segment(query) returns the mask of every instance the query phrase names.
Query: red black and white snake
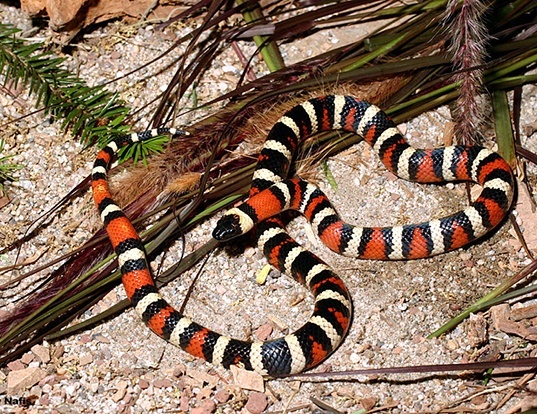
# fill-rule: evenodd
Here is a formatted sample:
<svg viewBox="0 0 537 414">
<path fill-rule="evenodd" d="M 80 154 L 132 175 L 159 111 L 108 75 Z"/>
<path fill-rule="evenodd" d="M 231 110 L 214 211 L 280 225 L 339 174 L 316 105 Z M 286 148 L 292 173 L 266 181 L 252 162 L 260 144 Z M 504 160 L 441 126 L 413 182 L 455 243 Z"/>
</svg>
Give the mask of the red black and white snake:
<svg viewBox="0 0 537 414">
<path fill-rule="evenodd" d="M 455 146 L 426 150 L 416 149 L 409 145 L 386 114 L 375 106 L 349 96 L 329 95 L 307 101 L 293 108 L 282 116 L 270 131 L 258 160 L 248 201 L 228 211 L 219 221 L 213 233 L 217 240 L 226 240 L 246 232 L 255 225 L 258 244 L 272 265 L 307 286 L 315 297 L 314 311 L 307 323 L 296 331 L 281 338 L 264 342 L 250 342 L 233 339 L 204 328 L 174 309 L 158 293 L 151 275 L 142 243 L 130 221 L 112 199 L 107 182 L 107 172 L 113 157 L 120 147 L 163 133 L 182 134 L 176 129 L 162 129 L 122 137 L 112 142 L 97 155 L 92 174 L 93 196 L 118 259 L 126 294 L 145 323 L 158 335 L 191 354 L 227 368 L 233 364 L 271 376 L 289 375 L 311 368 L 322 362 L 339 346 L 350 326 L 352 309 L 351 296 L 341 279 L 320 259 L 300 246 L 285 231 L 276 214 L 285 209 L 294 209 L 302 212 L 310 221 L 324 243 L 336 252 L 353 257 L 386 260 L 422 258 L 456 249 L 485 234 L 501 223 L 510 208 L 514 191 L 514 181 L 510 166 L 496 153 L 479 146 Z M 378 228 L 355 227 L 342 222 L 324 194 L 316 187 L 297 177 L 287 177 L 296 150 L 302 140 L 315 133 L 330 130 L 344 130 L 360 134 L 372 147 L 389 170 L 400 178 L 420 182 L 474 181 L 482 186 L 482 193 L 467 208 L 448 217 L 412 225 Z"/>
</svg>

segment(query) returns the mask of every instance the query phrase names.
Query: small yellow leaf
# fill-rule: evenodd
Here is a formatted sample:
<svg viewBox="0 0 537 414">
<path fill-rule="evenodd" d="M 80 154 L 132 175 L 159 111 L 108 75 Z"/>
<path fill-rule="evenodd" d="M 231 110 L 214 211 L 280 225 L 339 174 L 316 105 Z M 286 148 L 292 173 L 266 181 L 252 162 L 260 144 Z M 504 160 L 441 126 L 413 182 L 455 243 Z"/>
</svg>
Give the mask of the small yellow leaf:
<svg viewBox="0 0 537 414">
<path fill-rule="evenodd" d="M 260 270 L 256 277 L 256 282 L 260 285 L 261 285 L 265 284 L 266 280 L 271 269 L 271 266 L 267 264 Z"/>
</svg>

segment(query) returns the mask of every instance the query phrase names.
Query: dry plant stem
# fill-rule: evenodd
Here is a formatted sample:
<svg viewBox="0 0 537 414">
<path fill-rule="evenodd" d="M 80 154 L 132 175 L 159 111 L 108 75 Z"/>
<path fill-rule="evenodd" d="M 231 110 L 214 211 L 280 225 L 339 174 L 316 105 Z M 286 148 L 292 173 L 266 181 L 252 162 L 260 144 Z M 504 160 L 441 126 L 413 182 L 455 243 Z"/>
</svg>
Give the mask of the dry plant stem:
<svg viewBox="0 0 537 414">
<path fill-rule="evenodd" d="M 525 374 L 522 378 L 517 381 L 516 382 L 516 386 L 515 388 L 510 390 L 507 394 L 497 405 L 496 409 L 498 409 L 502 407 L 511 399 L 514 394 L 520 391 L 520 388 L 532 379 L 535 375 L 536 374 L 530 373 L 529 374 Z M 514 411 L 509 411 L 512 412 Z"/>
<path fill-rule="evenodd" d="M 419 373 L 428 375 L 438 372 L 461 372 L 465 371 L 480 372 L 490 369 L 501 368 L 526 368 L 529 370 L 537 367 L 537 358 L 533 357 L 521 358 L 509 360 L 446 364 L 423 365 L 407 366 L 399 366 L 380 368 L 370 368 L 355 370 L 324 372 L 307 372 L 290 376 L 282 379 L 286 381 L 293 381 L 297 380 L 312 382 L 329 379 L 333 380 L 343 378 L 354 378 L 361 375 L 378 375 Z"/>
<path fill-rule="evenodd" d="M 518 239 L 522 246 L 527 256 L 533 261 L 535 260 L 533 253 L 529 248 L 525 240 L 521 229 L 514 216 L 510 214 L 509 220 L 514 229 Z"/>
<path fill-rule="evenodd" d="M 390 409 L 395 408 L 400 404 L 398 403 L 394 403 L 392 404 L 384 405 L 380 407 L 374 408 L 370 410 L 367 411 L 368 414 L 370 414 L 378 412 L 389 412 Z"/>
<path fill-rule="evenodd" d="M 238 43 L 234 41 L 231 44 L 232 47 L 244 68 L 247 68 L 246 73 L 248 80 L 253 81 L 257 79 L 245 56 L 244 55 L 244 54 L 240 48 Z"/>
<path fill-rule="evenodd" d="M 311 409 L 311 403 L 307 403 L 309 404 L 305 404 L 297 405 L 292 407 L 288 407 L 283 410 L 273 411 L 270 413 L 275 414 L 284 414 L 291 413 L 296 411 L 301 410 Z"/>
<path fill-rule="evenodd" d="M 314 405 L 315 405 L 324 411 L 329 413 L 336 414 L 342 414 L 344 413 L 338 410 L 337 410 L 331 406 L 320 400 L 314 397 L 310 397 L 310 399 Z"/>
<path fill-rule="evenodd" d="M 475 398 L 481 396 L 499 392 L 504 391 L 509 391 L 506 397 L 503 398 L 493 409 L 498 409 L 506 403 L 519 389 L 512 389 L 514 385 L 503 385 L 498 387 L 483 389 L 485 390 L 478 391 L 462 397 L 453 402 L 442 407 L 442 410 L 447 410 L 451 408 L 453 412 L 460 412 L 455 408 L 465 402 L 470 401 Z M 516 382 L 518 388 L 529 380 L 525 378 L 531 379 L 534 375 L 534 374 L 525 374 L 521 380 Z M 489 407 L 490 410 L 493 407 Z"/>
</svg>

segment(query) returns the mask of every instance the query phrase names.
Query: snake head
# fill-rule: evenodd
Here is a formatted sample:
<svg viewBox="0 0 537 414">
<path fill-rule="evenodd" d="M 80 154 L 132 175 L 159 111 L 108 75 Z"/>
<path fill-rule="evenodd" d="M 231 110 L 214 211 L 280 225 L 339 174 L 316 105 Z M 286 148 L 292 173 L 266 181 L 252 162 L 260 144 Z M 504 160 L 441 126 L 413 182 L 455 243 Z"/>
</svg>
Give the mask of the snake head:
<svg viewBox="0 0 537 414">
<path fill-rule="evenodd" d="M 219 241 L 226 241 L 246 233 L 253 228 L 254 224 L 253 220 L 248 215 L 238 208 L 233 208 L 226 213 L 218 222 L 212 234 L 215 239 Z"/>
<path fill-rule="evenodd" d="M 239 216 L 235 214 L 226 214 L 218 221 L 216 226 L 212 234 L 213 238 L 219 241 L 226 241 L 243 234 L 241 230 L 241 225 Z"/>
</svg>

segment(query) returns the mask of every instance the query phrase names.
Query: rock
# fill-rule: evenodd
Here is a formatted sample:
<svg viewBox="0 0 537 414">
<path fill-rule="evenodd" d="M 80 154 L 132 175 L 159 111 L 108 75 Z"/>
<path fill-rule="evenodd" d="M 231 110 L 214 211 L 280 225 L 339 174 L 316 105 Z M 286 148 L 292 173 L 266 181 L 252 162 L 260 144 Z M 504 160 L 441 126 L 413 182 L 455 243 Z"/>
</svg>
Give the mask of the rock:
<svg viewBox="0 0 537 414">
<path fill-rule="evenodd" d="M 48 363 L 50 360 L 50 349 L 47 347 L 40 345 L 34 345 L 31 349 L 32 352 L 39 361 L 43 363 Z"/>
<path fill-rule="evenodd" d="M 214 397 L 216 400 L 218 402 L 222 404 L 227 402 L 230 398 L 231 395 L 229 391 L 224 389 L 221 389 L 216 392 Z"/>
<path fill-rule="evenodd" d="M 205 399 L 202 404 L 198 407 L 191 409 L 191 414 L 210 414 L 216 411 L 216 403 L 209 399 Z"/>
<path fill-rule="evenodd" d="M 360 404 L 364 409 L 366 412 L 374 408 L 377 403 L 377 399 L 372 397 L 367 397 L 359 400 Z"/>
<path fill-rule="evenodd" d="M 82 344 L 86 344 L 92 342 L 93 340 L 92 336 L 88 334 L 82 334 L 79 339 Z"/>
<path fill-rule="evenodd" d="M 196 395 L 196 399 L 201 400 L 209 399 L 213 393 L 211 388 L 209 387 L 203 387 L 203 388 L 199 390 L 199 391 Z"/>
<path fill-rule="evenodd" d="M 95 335 L 94 339 L 99 342 L 104 343 L 110 344 L 110 339 L 100 334 L 96 334 L 98 335 Z"/>
<path fill-rule="evenodd" d="M 29 365 L 34 359 L 34 355 L 31 353 L 25 353 L 21 358 L 21 360 L 24 364 Z"/>
<path fill-rule="evenodd" d="M 31 367 L 23 369 L 9 372 L 7 379 L 7 390 L 8 394 L 13 395 L 19 394 L 21 391 L 34 385 L 46 376 L 46 372 L 36 367 Z"/>
<path fill-rule="evenodd" d="M 268 404 L 267 396 L 263 393 L 257 392 L 252 392 L 249 397 L 247 402 L 245 406 L 246 410 L 252 414 L 259 414 L 263 412 L 267 408 Z"/>
<path fill-rule="evenodd" d="M 182 364 L 178 364 L 180 365 L 176 365 L 173 369 L 173 376 L 178 378 L 184 375 L 186 371 L 186 367 Z"/>
<path fill-rule="evenodd" d="M 179 404 L 179 409 L 183 412 L 189 412 L 190 405 L 189 404 L 190 398 L 185 390 L 182 391 L 181 396 Z"/>
<path fill-rule="evenodd" d="M 153 382 L 154 387 L 159 389 L 162 388 L 173 387 L 173 384 L 171 380 L 166 378 L 162 379 L 158 379 Z"/>
<path fill-rule="evenodd" d="M 262 325 L 256 329 L 255 334 L 256 338 L 260 341 L 266 341 L 270 336 L 272 334 L 273 328 L 270 324 L 264 324 Z"/>
<path fill-rule="evenodd" d="M 25 1 L 21 1 L 21 8 L 23 12 L 29 15 L 34 16 L 41 14 L 45 12 L 45 1 L 43 0 L 23 0 Z"/>
<path fill-rule="evenodd" d="M 117 403 L 118 402 L 121 400 L 122 400 L 126 393 L 126 388 L 119 388 L 111 397 L 113 401 Z"/>
<path fill-rule="evenodd" d="M 7 367 L 12 371 L 16 371 L 24 369 L 26 366 L 27 365 L 23 364 L 21 360 L 17 360 L 7 363 Z"/>
<path fill-rule="evenodd" d="M 216 386 L 219 380 L 218 376 L 209 374 L 202 371 L 196 370 L 194 369 L 190 369 L 186 371 L 186 375 L 191 378 L 195 379 L 198 384 L 199 387 L 203 387 L 204 384 L 208 384 L 212 387 Z"/>
<path fill-rule="evenodd" d="M 40 405 L 45 406 L 46 406 L 50 403 L 49 399 L 49 395 L 47 394 L 45 394 L 39 398 L 39 401 Z"/>
<path fill-rule="evenodd" d="M 90 364 L 92 361 L 93 363 L 93 355 L 88 353 L 81 356 L 79 360 L 79 364 L 80 366 L 84 366 Z"/>
<path fill-rule="evenodd" d="M 259 374 L 255 372 L 243 370 L 233 365 L 230 367 L 234 380 L 234 384 L 241 388 L 260 392 L 264 392 L 264 382 L 263 377 Z"/>
<path fill-rule="evenodd" d="M 65 350 L 64 346 L 60 344 L 61 345 L 56 346 L 54 349 L 52 357 L 56 359 L 61 357 L 64 354 Z"/>
</svg>

